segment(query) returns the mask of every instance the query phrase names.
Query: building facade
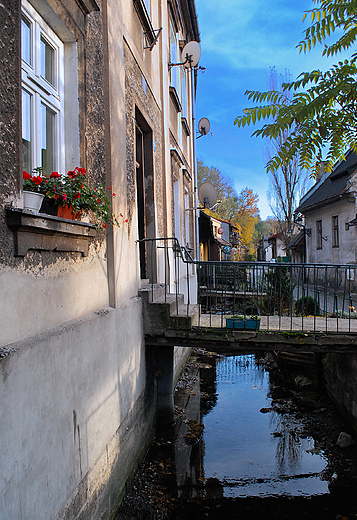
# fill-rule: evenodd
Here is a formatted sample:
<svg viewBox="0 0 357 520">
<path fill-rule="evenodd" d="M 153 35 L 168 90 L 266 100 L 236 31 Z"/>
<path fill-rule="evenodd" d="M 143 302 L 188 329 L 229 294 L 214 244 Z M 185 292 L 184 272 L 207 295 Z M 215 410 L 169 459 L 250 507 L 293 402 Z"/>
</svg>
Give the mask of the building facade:
<svg viewBox="0 0 357 520">
<path fill-rule="evenodd" d="M 306 262 L 311 263 L 342 264 L 355 264 L 357 260 L 356 237 L 356 215 L 357 207 L 356 203 L 357 183 L 356 173 L 357 169 L 357 158 L 355 153 L 351 151 L 346 156 L 346 160 L 336 164 L 332 172 L 326 172 L 318 178 L 315 184 L 301 200 L 297 212 L 304 216 L 304 227 L 306 251 Z"/>
<path fill-rule="evenodd" d="M 200 40 L 194 1 L 122 0 L 21 0 L 0 5 L 1 37 L 2 41 L 0 154 L 2 161 L 0 196 L 0 355 L 1 377 L 0 466 L 0 516 L 9 520 L 29 519 L 46 520 L 110 518 L 138 459 L 145 451 L 155 424 L 155 360 L 145 352 L 142 303 L 139 293 L 143 278 L 158 282 L 163 260 L 148 254 L 146 243 L 136 241 L 175 236 L 196 254 L 195 213 L 186 209 L 195 207 L 194 85 L 196 72 L 192 68 L 168 63 L 182 63 L 181 52 L 186 43 Z M 22 171 L 42 167 L 46 172 L 72 170 L 76 165 L 85 168 L 91 186 L 102 184 L 117 196 L 111 201 L 121 227 L 96 228 L 90 223 L 78 223 L 44 213 L 35 213 L 23 209 Z M 177 372 L 188 352 L 177 348 L 175 359 Z M 194 270 L 189 272 L 194 284 Z"/>
</svg>

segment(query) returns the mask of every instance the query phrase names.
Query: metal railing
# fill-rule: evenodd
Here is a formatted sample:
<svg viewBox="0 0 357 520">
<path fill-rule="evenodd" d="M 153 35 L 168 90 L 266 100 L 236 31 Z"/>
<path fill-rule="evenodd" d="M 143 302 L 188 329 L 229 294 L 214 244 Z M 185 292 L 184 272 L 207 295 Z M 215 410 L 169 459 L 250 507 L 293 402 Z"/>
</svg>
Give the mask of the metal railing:
<svg viewBox="0 0 357 520">
<path fill-rule="evenodd" d="M 145 254 L 145 260 L 147 267 L 146 273 L 148 277 L 152 295 L 151 298 L 154 299 L 155 291 L 161 288 L 163 289 L 163 298 L 165 302 L 168 300 L 169 295 L 175 295 L 176 305 L 175 311 L 178 316 L 181 302 L 180 295 L 184 294 L 184 301 L 187 305 L 186 314 L 189 315 L 189 307 L 191 303 L 195 303 L 197 291 L 196 286 L 196 265 L 187 248 L 181 246 L 177 238 L 173 237 L 163 237 L 165 238 L 145 239 L 136 241 L 146 247 L 141 247 L 141 254 Z"/>
<path fill-rule="evenodd" d="M 149 275 L 153 292 L 155 285 L 160 284 L 165 287 L 165 299 L 168 294 L 176 294 L 177 315 L 179 311 L 179 294 L 184 293 L 186 304 L 197 303 L 199 311 L 198 321 L 194 325 L 200 327 L 226 327 L 226 318 L 239 316 L 243 321 L 254 315 L 261 329 L 270 331 L 352 332 L 357 332 L 357 265 L 301 264 L 254 262 L 194 261 L 186 248 L 181 246 L 176 238 L 163 238 L 161 239 L 146 239 L 146 254 L 151 256 L 152 271 Z"/>
</svg>

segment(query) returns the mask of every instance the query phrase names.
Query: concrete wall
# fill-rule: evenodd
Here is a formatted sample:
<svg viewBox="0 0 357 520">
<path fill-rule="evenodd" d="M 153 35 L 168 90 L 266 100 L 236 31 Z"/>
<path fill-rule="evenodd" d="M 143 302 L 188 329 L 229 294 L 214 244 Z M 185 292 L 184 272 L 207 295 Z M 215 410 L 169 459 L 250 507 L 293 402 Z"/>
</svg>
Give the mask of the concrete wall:
<svg viewBox="0 0 357 520">
<path fill-rule="evenodd" d="M 105 486 L 120 458 L 120 471 L 116 478 L 122 487 L 130 472 L 134 453 L 138 456 L 143 449 L 154 419 L 153 401 L 145 399 L 145 352 L 141 329 L 141 298 L 133 298 L 121 310 L 107 308 L 79 320 L 75 320 L 41 335 L 9 346 L 12 354 L 1 360 L 1 396 L 2 420 L 0 425 L 1 519 L 54 519 L 65 503 L 65 508 L 57 518 L 68 518 L 69 509 L 73 518 L 100 518 L 98 507 L 108 509 L 115 497 L 108 497 Z M 93 509 L 89 516 L 79 515 L 83 506 Z M 130 425 L 130 439 L 126 439 L 127 433 Z"/>
</svg>

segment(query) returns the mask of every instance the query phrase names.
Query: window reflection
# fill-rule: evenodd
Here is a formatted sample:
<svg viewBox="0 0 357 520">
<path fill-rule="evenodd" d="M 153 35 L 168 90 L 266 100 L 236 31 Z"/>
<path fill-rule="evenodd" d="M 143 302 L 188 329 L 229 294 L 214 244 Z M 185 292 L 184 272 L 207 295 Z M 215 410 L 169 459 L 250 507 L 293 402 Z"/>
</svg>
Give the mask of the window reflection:
<svg viewBox="0 0 357 520">
<path fill-rule="evenodd" d="M 41 152 L 41 165 L 45 174 L 49 174 L 55 170 L 55 160 L 54 156 L 55 146 L 55 124 L 56 116 L 55 112 L 48 107 L 42 103 L 41 106 L 41 123 L 42 129 L 41 133 L 42 137 Z"/>
<path fill-rule="evenodd" d="M 31 23 L 24 17 L 22 17 L 21 26 L 21 48 L 22 58 L 27 64 L 32 65 L 31 46 Z"/>
<path fill-rule="evenodd" d="M 55 72 L 54 74 L 55 66 L 54 68 L 55 62 L 55 51 L 53 48 L 41 34 L 40 47 L 41 76 L 44 78 L 51 84 L 55 87 Z"/>
<path fill-rule="evenodd" d="M 22 147 L 23 169 L 31 173 L 32 167 L 32 150 L 31 152 L 32 133 L 31 129 L 32 125 L 32 115 L 31 106 L 32 96 L 26 90 L 22 90 Z"/>
</svg>

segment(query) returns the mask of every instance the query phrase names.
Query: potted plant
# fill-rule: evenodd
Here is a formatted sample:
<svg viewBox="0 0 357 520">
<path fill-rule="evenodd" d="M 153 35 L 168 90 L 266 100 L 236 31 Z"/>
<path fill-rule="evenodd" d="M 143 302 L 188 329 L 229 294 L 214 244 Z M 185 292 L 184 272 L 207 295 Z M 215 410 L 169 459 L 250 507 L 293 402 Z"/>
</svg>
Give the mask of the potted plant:
<svg viewBox="0 0 357 520">
<path fill-rule="evenodd" d="M 119 225 L 118 218 L 111 212 L 111 202 L 108 197 L 104 186 L 100 185 L 93 188 L 89 187 L 85 168 L 76 167 L 73 171 L 68 171 L 66 175 L 61 174 L 57 172 L 52 172 L 49 176 L 43 175 L 37 175 L 35 183 L 38 187 L 38 190 L 50 200 L 57 211 L 57 215 L 65 218 L 78 219 L 85 214 L 93 215 L 96 221 L 95 225 L 102 228 L 106 228 L 108 224 Z M 24 180 L 28 178 L 29 174 L 24 171 Z M 115 193 L 111 192 L 111 187 L 109 187 L 111 197 L 115 197 Z M 37 174 L 40 169 L 36 169 Z"/>
<path fill-rule="evenodd" d="M 249 316 L 245 315 L 235 315 L 226 318 L 226 327 L 234 329 L 255 330 L 260 330 L 260 320 L 261 320 L 260 316 L 254 315 Z"/>
<path fill-rule="evenodd" d="M 37 212 L 40 210 L 43 200 L 45 196 L 42 192 L 41 188 L 42 180 L 42 175 L 32 175 L 23 170 L 23 195 L 24 209 L 29 209 Z M 38 173 L 36 170 L 34 173 Z"/>
</svg>

